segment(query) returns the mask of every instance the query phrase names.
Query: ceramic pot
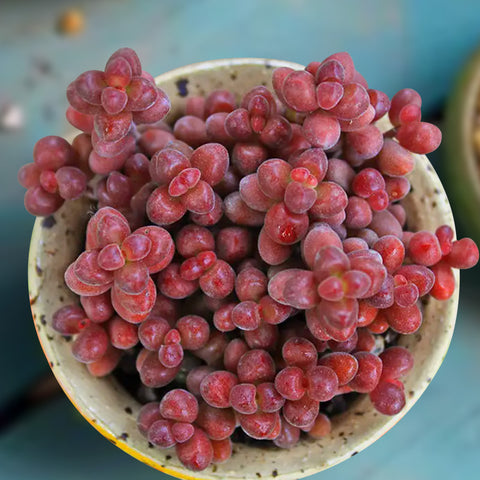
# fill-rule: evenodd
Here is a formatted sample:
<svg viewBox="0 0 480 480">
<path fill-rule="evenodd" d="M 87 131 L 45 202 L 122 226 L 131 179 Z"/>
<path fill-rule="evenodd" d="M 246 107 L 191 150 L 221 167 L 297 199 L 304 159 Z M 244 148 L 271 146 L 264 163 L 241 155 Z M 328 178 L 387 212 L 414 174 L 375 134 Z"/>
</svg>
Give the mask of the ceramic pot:
<svg viewBox="0 0 480 480">
<path fill-rule="evenodd" d="M 478 212 L 480 204 L 480 158 L 474 137 L 478 137 L 480 112 L 480 50 L 476 51 L 459 73 L 453 90 L 449 98 L 445 114 L 445 132 L 443 144 L 443 161 L 442 168 L 448 193 L 451 197 L 457 214 L 464 230 L 478 242 L 480 242 L 480 216 Z"/>
<path fill-rule="evenodd" d="M 381 415 L 374 410 L 367 395 L 361 396 L 348 411 L 333 418 L 331 435 L 320 440 L 305 439 L 288 451 L 275 448 L 259 448 L 236 443 L 232 458 L 224 464 L 211 466 L 204 471 L 196 473 L 186 469 L 177 458 L 173 449 L 165 450 L 150 448 L 146 439 L 137 431 L 136 418 L 140 406 L 112 376 L 100 379 L 90 376 L 84 365 L 76 361 L 71 354 L 70 343 L 50 327 L 52 315 L 58 308 L 71 302 L 74 298 L 65 285 L 63 275 L 67 265 L 71 263 L 81 251 L 90 204 L 83 200 L 68 203 L 52 217 L 36 220 L 32 236 L 29 261 L 29 286 L 33 317 L 41 344 L 55 376 L 68 397 L 85 419 L 110 441 L 129 454 L 155 468 L 176 477 L 188 479 L 236 480 L 255 479 L 295 480 L 319 472 L 351 457 L 373 443 L 401 419 L 421 396 L 440 366 L 448 349 L 454 327 L 458 301 L 458 276 L 456 272 L 457 289 L 453 297 L 444 303 L 429 297 L 424 306 L 424 320 L 419 332 L 401 338 L 399 343 L 407 347 L 415 356 L 415 365 L 405 381 L 406 406 L 398 415 L 391 417 Z M 252 87 L 261 84 L 271 87 L 271 75 L 274 67 L 281 66 L 301 67 L 292 63 L 261 59 L 229 59 L 201 63 L 174 70 L 157 77 L 157 84 L 168 93 L 172 103 L 171 120 L 180 115 L 187 95 L 205 95 L 217 88 L 226 88 L 236 93 L 239 98 Z M 425 156 L 416 155 L 416 167 L 410 178 L 413 190 L 403 202 L 408 212 L 409 225 L 412 230 L 435 230 L 440 224 L 447 224 L 454 228 L 452 213 L 443 188 L 433 168 Z M 379 125 L 385 130 L 391 127 L 385 118 Z"/>
</svg>

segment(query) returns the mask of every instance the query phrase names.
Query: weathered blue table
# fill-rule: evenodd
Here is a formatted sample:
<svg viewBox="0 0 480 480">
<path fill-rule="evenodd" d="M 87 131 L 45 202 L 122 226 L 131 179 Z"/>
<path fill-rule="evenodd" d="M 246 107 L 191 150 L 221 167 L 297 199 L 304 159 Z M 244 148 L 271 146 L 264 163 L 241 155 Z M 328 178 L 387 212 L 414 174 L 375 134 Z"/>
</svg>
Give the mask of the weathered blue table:
<svg viewBox="0 0 480 480">
<path fill-rule="evenodd" d="M 60 36 L 55 30 L 56 18 L 69 5 L 53 0 L 16 2 L 3 0 L 0 5 L 0 105 L 9 100 L 23 109 L 25 120 L 24 128 L 15 132 L 0 132 L 0 263 L 1 267 L 0 288 L 2 315 L 0 326 L 0 408 L 49 370 L 35 336 L 27 301 L 26 268 L 29 237 L 33 220 L 22 208 L 23 189 L 16 184 L 16 170 L 31 158 L 31 151 L 36 140 L 45 135 L 65 132 L 65 86 L 81 71 L 102 66 L 115 49 L 128 45 L 138 50 L 148 71 L 156 74 L 186 64 L 209 59 L 242 56 L 280 58 L 304 63 L 324 57 L 334 51 L 348 50 L 369 82 L 391 95 L 401 87 L 410 86 L 422 92 L 426 114 L 439 113 L 456 71 L 480 42 L 478 23 L 480 5 L 476 0 L 453 2 L 442 0 L 424 2 L 383 0 L 324 2 L 304 0 L 276 0 L 229 2 L 219 0 L 111 1 L 78 0 L 74 5 L 84 9 L 87 30 L 77 37 Z M 365 452 L 345 463 L 321 474 L 321 478 L 382 479 L 386 478 L 445 479 L 453 477 L 475 478 L 477 474 L 477 456 L 480 439 L 480 381 L 478 377 L 480 325 L 477 315 L 480 300 L 475 292 L 478 270 L 470 274 L 463 293 L 457 329 L 451 350 L 440 372 L 420 401 L 400 424 Z M 21 418 L 5 432 L 0 432 L 0 480 L 38 479 L 131 478 L 146 479 L 167 477 L 142 465 L 113 447 L 82 420 L 65 398 L 61 397 Z"/>
</svg>

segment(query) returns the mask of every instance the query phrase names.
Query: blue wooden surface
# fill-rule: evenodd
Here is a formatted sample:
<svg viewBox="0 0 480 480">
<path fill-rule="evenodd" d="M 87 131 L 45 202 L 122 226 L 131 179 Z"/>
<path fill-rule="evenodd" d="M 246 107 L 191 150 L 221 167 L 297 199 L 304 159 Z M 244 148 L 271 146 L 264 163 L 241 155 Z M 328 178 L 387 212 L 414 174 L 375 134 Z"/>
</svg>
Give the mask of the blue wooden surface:
<svg viewBox="0 0 480 480">
<path fill-rule="evenodd" d="M 65 87 L 79 73 L 88 68 L 102 68 L 109 55 L 117 48 L 128 45 L 138 50 L 147 71 L 157 74 L 185 64 L 216 58 L 250 56 L 278 58 L 305 63 L 337 51 L 348 50 L 371 85 L 392 94 L 401 87 L 410 86 L 421 92 L 426 114 L 440 111 L 457 70 L 479 43 L 478 18 L 480 6 L 477 0 L 449 1 L 346 0 L 339 2 L 296 0 L 273 0 L 232 2 L 217 0 L 112 1 L 0 0 L 0 104 L 7 99 L 24 108 L 25 126 L 18 132 L 0 132 L 0 269 L 0 295 L 2 311 L 0 326 L 0 406 L 49 369 L 34 334 L 27 299 L 26 270 L 29 235 L 33 220 L 22 208 L 23 189 L 16 184 L 16 170 L 30 159 L 34 142 L 43 135 L 64 133 Z M 364 453 L 322 475 L 322 480 L 341 477 L 382 479 L 387 477 L 420 479 L 460 477 L 473 478 L 477 472 L 476 463 L 480 426 L 480 382 L 477 375 L 479 324 L 475 313 L 480 305 L 474 291 L 462 296 L 458 329 L 449 355 L 439 374 L 418 404 L 397 427 Z M 61 398 L 20 421 L 0 437 L 0 478 L 10 480 L 31 479 L 79 479 L 88 477 L 153 479 L 165 477 L 138 463 L 112 446 L 89 427 L 75 412 L 65 399 Z M 82 7 L 86 17 L 86 30 L 78 37 L 61 36 L 54 30 L 57 16 L 69 6 Z M 474 272 L 468 282 L 474 288 L 476 281 Z M 51 424 L 62 426 L 55 434 Z"/>
</svg>

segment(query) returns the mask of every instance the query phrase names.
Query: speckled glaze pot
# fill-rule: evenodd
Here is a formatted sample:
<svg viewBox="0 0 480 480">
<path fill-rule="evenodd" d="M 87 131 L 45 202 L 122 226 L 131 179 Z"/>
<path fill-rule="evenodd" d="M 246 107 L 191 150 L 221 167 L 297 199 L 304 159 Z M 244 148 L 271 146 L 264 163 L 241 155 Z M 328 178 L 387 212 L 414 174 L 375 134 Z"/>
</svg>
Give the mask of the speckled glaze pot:
<svg viewBox="0 0 480 480">
<path fill-rule="evenodd" d="M 240 444 L 234 445 L 234 454 L 227 463 L 210 467 L 204 471 L 196 473 L 185 469 L 176 457 L 174 450 L 162 450 L 149 447 L 147 440 L 138 432 L 135 421 L 140 405 L 111 377 L 98 379 L 89 375 L 86 368 L 74 359 L 70 351 L 70 343 L 50 327 L 52 315 L 58 308 L 76 299 L 64 284 L 63 275 L 67 265 L 73 261 L 81 250 L 90 205 L 83 200 L 68 203 L 52 217 L 36 220 L 32 236 L 29 261 L 29 287 L 33 318 L 43 350 L 58 381 L 68 397 L 85 419 L 110 441 L 126 452 L 150 466 L 176 477 L 187 479 L 237 480 L 250 479 L 294 480 L 317 473 L 353 456 L 377 440 L 401 419 L 420 397 L 434 376 L 446 355 L 453 332 L 458 304 L 458 274 L 456 292 L 450 300 L 441 303 L 430 297 L 424 307 L 424 322 L 417 334 L 401 337 L 400 343 L 408 348 L 415 356 L 415 365 L 405 381 L 406 405 L 400 414 L 392 417 L 384 416 L 375 411 L 366 395 L 360 397 L 347 412 L 333 418 L 331 435 L 320 440 L 303 440 L 289 451 L 273 448 L 256 448 Z M 278 66 L 301 67 L 291 63 L 262 59 L 228 59 L 201 63 L 174 70 L 157 77 L 157 84 L 168 93 L 172 102 L 171 119 L 180 114 L 187 94 L 203 95 L 219 88 L 227 88 L 235 92 L 239 98 L 252 87 L 261 84 L 271 87 L 272 69 Z M 454 225 L 451 210 L 443 188 L 433 168 L 425 156 L 416 155 L 416 169 L 411 176 L 412 191 L 404 201 L 409 217 L 410 228 L 433 230 L 442 224 Z M 391 127 L 385 118 L 379 125 L 386 131 Z"/>
</svg>

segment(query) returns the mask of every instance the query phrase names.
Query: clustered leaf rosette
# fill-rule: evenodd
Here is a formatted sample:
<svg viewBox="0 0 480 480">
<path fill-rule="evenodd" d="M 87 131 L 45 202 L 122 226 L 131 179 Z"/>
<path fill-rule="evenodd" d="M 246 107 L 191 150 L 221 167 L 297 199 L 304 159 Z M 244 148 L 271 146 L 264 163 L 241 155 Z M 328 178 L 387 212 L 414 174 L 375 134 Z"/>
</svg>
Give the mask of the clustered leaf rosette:
<svg viewBox="0 0 480 480">
<path fill-rule="evenodd" d="M 128 322 L 138 323 L 145 319 L 152 309 L 156 298 L 156 288 L 151 276 L 167 267 L 173 258 L 175 248 L 170 233 L 158 226 L 143 226 L 132 233 L 126 217 L 111 207 L 103 207 L 91 218 L 87 226 L 86 249 L 65 271 L 65 283 L 75 293 L 82 296 L 96 296 L 111 291 L 111 301 L 116 312 Z"/>
<path fill-rule="evenodd" d="M 279 330 L 277 326 L 285 321 L 294 313 L 294 309 L 276 302 L 267 292 L 268 278 L 260 269 L 246 264 L 238 273 L 235 284 L 235 292 L 239 302 L 229 302 L 221 306 L 214 312 L 213 321 L 216 328 L 222 332 L 229 332 L 237 329 L 242 331 L 244 340 L 249 347 L 268 350 L 274 349 L 279 337 Z"/>
<path fill-rule="evenodd" d="M 282 67 L 275 70 L 273 76 L 273 86 L 279 99 L 293 111 L 306 115 L 302 128 L 306 140 L 313 146 L 327 150 L 336 146 L 340 139 L 341 132 L 345 132 L 345 157 L 357 165 L 377 155 L 383 144 L 383 136 L 379 129 L 371 123 L 382 117 L 388 112 L 392 124 L 399 129 L 395 133 L 400 144 L 412 152 L 423 154 L 431 152 L 437 148 L 441 140 L 441 133 L 437 126 L 421 121 L 421 96 L 412 89 L 405 89 L 398 92 L 391 102 L 383 92 L 368 88 L 368 84 L 361 74 L 356 70 L 349 53 L 341 52 L 329 56 L 322 62 L 312 62 L 303 70 L 294 70 L 288 67 Z"/>
<path fill-rule="evenodd" d="M 127 159 L 135 150 L 136 141 L 132 128 L 135 125 L 155 123 L 163 119 L 170 109 L 170 102 L 165 92 L 156 86 L 153 77 L 142 69 L 140 61 L 135 52 L 129 48 L 120 48 L 108 60 L 104 71 L 92 70 L 83 73 L 67 87 L 67 98 L 71 106 L 67 111 L 67 118 L 74 127 L 91 134 L 93 149 L 89 159 L 90 168 L 96 173 L 104 174 L 121 168 Z"/>
<path fill-rule="evenodd" d="M 156 153 L 152 158 L 150 165 L 151 179 L 159 185 L 151 194 L 147 203 L 147 214 L 151 221 L 159 225 L 169 225 L 179 221 L 189 210 L 192 214 L 203 216 L 207 215 L 215 210 L 221 212 L 222 201 L 212 188 L 223 180 L 229 165 L 229 155 L 227 150 L 223 145 L 216 143 L 207 143 L 193 151 L 190 147 L 180 149 L 170 145 Z"/>
<path fill-rule="evenodd" d="M 39 216 L 46 216 L 58 210 L 65 200 L 71 200 L 81 197 L 86 190 L 88 177 L 86 172 L 80 168 L 76 152 L 66 140 L 57 136 L 47 136 L 38 141 L 35 146 L 33 153 L 34 162 L 22 166 L 18 173 L 18 179 L 21 185 L 27 189 L 25 196 L 25 206 L 30 213 Z"/>
<path fill-rule="evenodd" d="M 186 315 L 171 322 L 158 313 L 152 313 L 139 325 L 137 340 L 141 342 L 143 348 L 139 354 L 139 359 L 136 366 L 143 383 L 148 387 L 157 388 L 167 385 L 177 374 L 183 359 L 185 350 L 196 351 L 206 346 L 210 338 L 210 328 L 208 323 L 203 317 L 196 315 Z"/>
<path fill-rule="evenodd" d="M 240 108 L 235 109 L 226 116 L 224 125 L 226 133 L 235 140 L 243 142 L 255 139 L 267 147 L 274 149 L 283 147 L 289 142 L 292 136 L 292 127 L 286 118 L 278 113 L 277 103 L 271 92 L 265 87 L 260 86 L 252 89 L 243 97 Z"/>
<path fill-rule="evenodd" d="M 145 225 L 146 207 L 147 200 L 154 188 L 149 172 L 150 162 L 148 158 L 142 153 L 133 153 L 126 161 L 121 171 L 114 171 L 105 176 L 100 178 L 95 185 L 95 195 L 98 201 L 98 207 L 101 208 L 108 206 L 114 208 L 123 214 L 128 220 L 132 229 Z"/>
<path fill-rule="evenodd" d="M 359 242 L 356 248 L 345 252 L 345 243 L 327 224 L 317 224 L 312 227 L 302 243 L 302 256 L 309 269 L 287 268 L 275 274 L 268 283 L 268 292 L 273 299 L 281 304 L 306 311 L 306 324 L 312 335 L 319 340 L 345 342 L 353 336 L 358 326 L 359 312 L 359 300 L 376 310 L 375 320 L 380 329 L 379 333 L 389 328 L 401 334 L 412 334 L 420 328 L 422 321 L 422 312 L 417 301 L 429 293 L 437 299 L 448 299 L 454 291 L 455 283 L 452 268 L 472 267 L 478 259 L 478 250 L 470 238 L 453 241 L 453 230 L 447 226 L 440 227 L 435 234 L 423 231 L 412 234 L 408 241 L 407 251 L 401 239 L 394 235 L 383 235 L 369 248 Z M 403 264 L 406 256 L 415 263 Z"/>
</svg>

